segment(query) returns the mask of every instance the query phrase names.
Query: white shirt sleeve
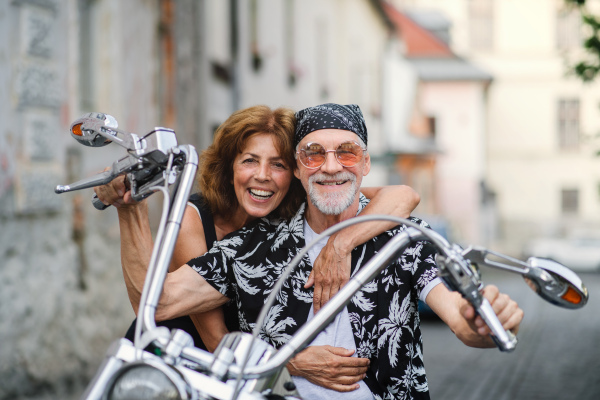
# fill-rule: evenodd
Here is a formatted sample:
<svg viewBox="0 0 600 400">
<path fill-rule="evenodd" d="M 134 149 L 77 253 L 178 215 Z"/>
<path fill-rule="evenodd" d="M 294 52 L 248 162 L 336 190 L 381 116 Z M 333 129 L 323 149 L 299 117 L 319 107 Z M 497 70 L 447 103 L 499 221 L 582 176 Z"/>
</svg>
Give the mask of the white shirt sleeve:
<svg viewBox="0 0 600 400">
<path fill-rule="evenodd" d="M 433 288 L 439 284 L 443 284 L 442 280 L 438 277 L 437 277 L 431 281 L 422 289 L 419 297 L 421 301 L 425 302 L 426 304 L 426 298 L 429 293 Z"/>
</svg>

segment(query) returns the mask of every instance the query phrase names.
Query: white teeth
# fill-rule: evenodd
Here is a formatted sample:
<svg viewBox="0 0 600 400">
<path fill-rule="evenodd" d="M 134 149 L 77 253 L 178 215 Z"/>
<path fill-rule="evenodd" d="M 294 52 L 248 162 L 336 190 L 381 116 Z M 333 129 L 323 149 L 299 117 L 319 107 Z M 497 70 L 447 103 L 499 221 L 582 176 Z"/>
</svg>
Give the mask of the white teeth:
<svg viewBox="0 0 600 400">
<path fill-rule="evenodd" d="M 339 182 L 322 182 L 319 184 L 326 185 L 340 185 L 345 183 L 345 181 L 341 181 Z"/>
<path fill-rule="evenodd" d="M 275 192 L 269 191 L 253 189 L 250 189 L 250 193 L 256 197 L 267 198 L 271 197 L 274 193 Z"/>
</svg>

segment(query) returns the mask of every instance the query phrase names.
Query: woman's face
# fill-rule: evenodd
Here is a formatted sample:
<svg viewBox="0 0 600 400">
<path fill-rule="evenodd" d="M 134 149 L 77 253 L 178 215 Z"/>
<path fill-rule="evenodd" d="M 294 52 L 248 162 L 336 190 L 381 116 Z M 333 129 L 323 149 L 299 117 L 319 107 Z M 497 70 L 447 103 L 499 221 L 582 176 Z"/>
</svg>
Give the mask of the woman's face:
<svg viewBox="0 0 600 400">
<path fill-rule="evenodd" d="M 233 161 L 233 182 L 236 195 L 239 205 L 248 215 L 258 218 L 266 216 L 272 211 L 277 208 L 287 193 L 293 176 L 292 168 L 284 162 L 277 149 L 272 134 L 257 134 L 248 139 L 245 147 L 239 155 Z"/>
</svg>

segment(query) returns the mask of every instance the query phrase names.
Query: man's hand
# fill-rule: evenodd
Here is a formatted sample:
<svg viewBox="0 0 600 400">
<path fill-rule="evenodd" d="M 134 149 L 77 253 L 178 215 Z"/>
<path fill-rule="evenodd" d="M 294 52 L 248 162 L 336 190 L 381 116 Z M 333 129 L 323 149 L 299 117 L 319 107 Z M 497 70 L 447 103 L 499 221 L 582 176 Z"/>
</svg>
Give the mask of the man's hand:
<svg viewBox="0 0 600 400">
<path fill-rule="evenodd" d="M 300 376 L 305 378 L 312 383 L 323 387 L 341 392 L 347 392 L 355 390 L 359 388 L 358 382 L 365 378 L 370 362 L 370 359 L 352 357 L 354 351 L 343 348 L 324 345 L 326 346 L 311 346 L 299 353 L 288 363 L 287 367 L 291 375 Z"/>
<path fill-rule="evenodd" d="M 483 295 L 490 303 L 500 322 L 505 330 L 510 330 L 515 334 L 518 332 L 520 323 L 522 321 L 524 314 L 523 310 L 519 308 L 517 303 L 506 294 L 500 293 L 498 288 L 493 285 L 488 285 L 483 290 Z M 482 336 L 487 336 L 492 332 L 480 316 L 476 315 L 475 310 L 470 303 L 465 301 L 460 310 L 461 315 L 465 318 L 472 330 Z"/>
<path fill-rule="evenodd" d="M 336 242 L 337 234 L 333 234 L 316 259 L 311 272 L 305 285 L 305 289 L 314 285 L 313 305 L 315 314 L 326 303 L 349 281 L 351 268 L 351 252 L 342 251 Z"/>
</svg>

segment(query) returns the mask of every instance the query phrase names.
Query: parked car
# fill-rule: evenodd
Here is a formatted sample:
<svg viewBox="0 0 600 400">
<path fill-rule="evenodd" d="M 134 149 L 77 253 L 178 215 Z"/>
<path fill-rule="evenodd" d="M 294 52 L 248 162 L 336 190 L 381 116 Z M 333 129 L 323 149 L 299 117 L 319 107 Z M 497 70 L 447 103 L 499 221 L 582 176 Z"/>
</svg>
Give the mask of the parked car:
<svg viewBox="0 0 600 400">
<path fill-rule="evenodd" d="M 532 256 L 552 259 L 562 264 L 575 271 L 584 272 L 600 272 L 600 236 L 588 235 L 576 235 L 566 238 L 539 238 L 531 241 L 527 246 L 525 250 L 526 256 Z"/>
</svg>

